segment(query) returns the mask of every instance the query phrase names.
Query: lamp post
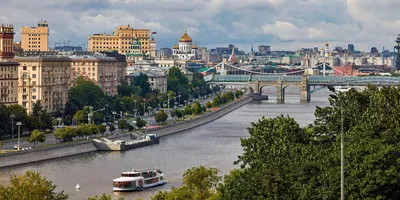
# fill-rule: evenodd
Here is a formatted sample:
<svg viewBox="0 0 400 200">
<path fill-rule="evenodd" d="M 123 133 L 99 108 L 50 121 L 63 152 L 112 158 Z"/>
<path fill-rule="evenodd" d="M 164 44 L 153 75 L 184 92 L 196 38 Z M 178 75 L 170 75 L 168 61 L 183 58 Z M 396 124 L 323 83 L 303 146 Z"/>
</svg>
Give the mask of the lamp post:
<svg viewBox="0 0 400 200">
<path fill-rule="evenodd" d="M 143 99 L 144 103 L 144 109 L 143 116 L 145 116 L 146 103 L 146 99 Z"/>
<path fill-rule="evenodd" d="M 113 124 L 115 124 L 115 115 L 118 114 L 114 111 L 112 112 L 113 116 Z"/>
<path fill-rule="evenodd" d="M 186 100 L 184 100 L 184 103 L 185 107 L 188 101 Z"/>
<path fill-rule="evenodd" d="M 20 149 L 20 128 L 22 124 L 21 122 L 17 122 L 16 124 L 18 127 L 18 146 L 17 147 L 19 151 Z"/>
<path fill-rule="evenodd" d="M 344 200 L 344 183 L 345 179 L 344 174 L 344 146 L 345 148 L 344 139 L 344 130 L 343 123 L 344 125 L 343 110 L 343 103 L 344 102 L 340 101 L 341 119 L 341 200 Z M 328 95 L 332 98 L 336 100 L 338 99 L 338 93 L 336 93 L 334 87 L 330 86 L 328 86 L 328 89 L 332 92 L 336 94 L 334 95 Z"/>
<path fill-rule="evenodd" d="M 57 118 L 58 123 L 59 127 L 61 124 L 62 118 Z"/>
<path fill-rule="evenodd" d="M 180 103 L 180 99 L 181 95 L 179 94 L 178 98 L 179 97 L 178 105 L 180 105 L 181 101 Z"/>
<path fill-rule="evenodd" d="M 40 110 L 38 111 L 39 123 L 41 123 L 41 118 L 42 110 Z"/>
<path fill-rule="evenodd" d="M 61 110 L 62 118 L 62 125 L 64 125 L 63 120 L 63 116 L 65 112 L 64 110 Z"/>
<path fill-rule="evenodd" d="M 137 109 L 134 109 L 134 116 L 136 119 L 137 115 Z"/>
<path fill-rule="evenodd" d="M 12 132 L 11 135 L 13 140 L 14 136 L 14 134 L 13 136 L 14 130 L 14 122 L 13 121 L 15 117 L 15 114 L 11 114 L 10 117 L 12 120 Z"/>
<path fill-rule="evenodd" d="M 109 104 L 107 104 L 105 105 L 106 109 L 106 122 L 108 125 L 108 110 Z"/>
<path fill-rule="evenodd" d="M 148 111 L 148 115 L 150 118 L 150 115 L 151 107 L 149 106 L 147 107 Z"/>
</svg>

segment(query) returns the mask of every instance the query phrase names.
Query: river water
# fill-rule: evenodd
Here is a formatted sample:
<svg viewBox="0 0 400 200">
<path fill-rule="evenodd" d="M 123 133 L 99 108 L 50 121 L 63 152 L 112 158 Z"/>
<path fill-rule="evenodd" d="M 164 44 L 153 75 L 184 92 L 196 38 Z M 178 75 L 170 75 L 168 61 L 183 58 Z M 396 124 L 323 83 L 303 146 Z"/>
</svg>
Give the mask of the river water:
<svg viewBox="0 0 400 200">
<path fill-rule="evenodd" d="M 313 93 L 311 103 L 300 104 L 299 90 L 295 88 L 287 88 L 285 104 L 276 104 L 276 98 L 273 92 L 266 88 L 271 100 L 259 102 L 253 102 L 242 107 L 215 121 L 188 131 L 161 138 L 160 144 L 122 152 L 96 152 L 47 161 L 8 168 L 0 170 L 0 184 L 7 184 L 11 175 L 21 175 L 27 170 L 39 171 L 49 180 L 56 184 L 58 190 L 64 190 L 73 199 L 82 200 L 94 195 L 104 193 L 110 194 L 114 197 L 123 197 L 127 200 L 141 198 L 148 199 L 161 190 L 167 190 L 172 186 L 178 187 L 181 183 L 183 173 L 189 168 L 202 165 L 221 169 L 221 175 L 226 174 L 235 167 L 233 163 L 242 152 L 240 144 L 240 138 L 248 137 L 247 127 L 249 127 L 251 122 L 255 122 L 263 116 L 268 117 L 275 117 L 281 114 L 289 115 L 297 120 L 303 126 L 313 122 L 315 106 L 328 106 L 327 95 L 324 91 Z M 121 171 L 129 171 L 133 168 L 138 169 L 146 169 L 157 168 L 162 170 L 168 183 L 163 186 L 149 189 L 141 192 L 117 193 L 112 193 L 112 179 L 119 177 Z M 76 191 L 75 187 L 78 182 L 81 187 L 80 191 Z"/>
</svg>

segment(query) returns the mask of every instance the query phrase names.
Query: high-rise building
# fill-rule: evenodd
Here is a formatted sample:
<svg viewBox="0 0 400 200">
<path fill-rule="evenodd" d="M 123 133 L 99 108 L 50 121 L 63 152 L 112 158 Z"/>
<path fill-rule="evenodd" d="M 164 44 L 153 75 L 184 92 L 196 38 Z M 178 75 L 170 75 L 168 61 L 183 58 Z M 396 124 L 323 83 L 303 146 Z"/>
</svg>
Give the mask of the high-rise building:
<svg viewBox="0 0 400 200">
<path fill-rule="evenodd" d="M 126 73 L 127 62 L 125 56 L 117 53 L 110 52 L 100 53 L 97 52 L 93 53 L 89 53 L 73 55 L 69 57 L 71 60 L 71 87 L 75 84 L 77 79 L 80 77 L 93 81 L 97 85 L 98 85 L 103 92 L 108 95 L 113 96 L 117 94 L 117 88 L 120 84 Z"/>
<path fill-rule="evenodd" d="M 271 52 L 270 47 L 271 46 L 261 45 L 259 46 L 258 47 L 258 53 L 261 55 L 266 55 L 270 53 Z"/>
<path fill-rule="evenodd" d="M 140 43 L 140 50 L 142 54 L 150 54 L 150 39 L 151 35 L 149 29 L 134 29 L 130 25 L 126 26 L 121 26 L 117 27 L 113 35 L 105 34 L 94 34 L 88 37 L 88 52 L 111 52 L 115 51 L 121 54 L 128 54 L 132 43 L 136 38 Z"/>
<path fill-rule="evenodd" d="M 153 37 L 150 41 L 150 55 L 151 59 L 154 59 L 156 56 L 156 41 Z"/>
<path fill-rule="evenodd" d="M 14 56 L 13 47 L 14 29 L 12 24 L 1 24 L 0 27 L 0 103 L 5 104 L 18 104 L 18 73 L 17 69 L 18 67 L 18 63 L 11 60 Z"/>
<path fill-rule="evenodd" d="M 23 26 L 21 29 L 21 46 L 24 51 L 48 51 L 49 43 L 49 30 L 48 23 L 45 21 L 40 21 L 37 27 L 29 27 Z"/>
<path fill-rule="evenodd" d="M 18 103 L 27 109 L 28 113 L 32 112 L 33 103 L 40 100 L 43 107 L 45 109 L 49 112 L 54 112 L 62 110 L 66 103 L 68 95 L 68 91 L 70 84 L 70 65 L 71 61 L 68 57 L 58 56 L 29 56 L 25 57 L 16 57 L 15 59 L 20 65 L 18 71 L 19 76 L 18 87 Z"/>
<path fill-rule="evenodd" d="M 354 44 L 348 44 L 348 51 L 350 52 L 354 52 L 355 50 Z"/>
</svg>

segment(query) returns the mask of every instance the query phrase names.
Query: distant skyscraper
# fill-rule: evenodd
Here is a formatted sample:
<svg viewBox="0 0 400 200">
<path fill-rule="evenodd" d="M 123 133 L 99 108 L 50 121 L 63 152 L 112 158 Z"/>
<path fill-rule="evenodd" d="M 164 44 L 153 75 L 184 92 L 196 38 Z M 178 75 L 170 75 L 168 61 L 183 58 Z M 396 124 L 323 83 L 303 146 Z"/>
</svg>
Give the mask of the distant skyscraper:
<svg viewBox="0 0 400 200">
<path fill-rule="evenodd" d="M 348 44 L 348 51 L 350 52 L 354 52 L 355 50 L 354 44 Z"/>
<path fill-rule="evenodd" d="M 395 46 L 395 48 L 397 51 L 396 67 L 397 70 L 400 70 L 400 34 L 399 34 L 396 40 L 397 46 Z"/>
</svg>

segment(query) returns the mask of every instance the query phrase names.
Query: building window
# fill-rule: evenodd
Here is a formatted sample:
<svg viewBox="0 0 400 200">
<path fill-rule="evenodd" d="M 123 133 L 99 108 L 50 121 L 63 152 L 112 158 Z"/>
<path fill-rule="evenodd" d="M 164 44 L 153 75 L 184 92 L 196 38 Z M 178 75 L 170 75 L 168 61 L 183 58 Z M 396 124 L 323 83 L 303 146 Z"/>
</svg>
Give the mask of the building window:
<svg viewBox="0 0 400 200">
<path fill-rule="evenodd" d="M 32 78 L 36 78 L 36 74 L 32 74 Z"/>
<path fill-rule="evenodd" d="M 33 94 L 32 99 L 36 99 L 36 95 L 34 95 Z"/>
<path fill-rule="evenodd" d="M 36 81 L 32 81 L 32 85 L 35 86 L 36 85 Z"/>
<path fill-rule="evenodd" d="M 23 70 L 27 70 L 27 67 L 25 66 L 23 66 Z"/>
<path fill-rule="evenodd" d="M 32 69 L 34 71 L 36 71 L 36 66 L 33 66 Z"/>
<path fill-rule="evenodd" d="M 35 93 L 36 92 L 36 88 L 32 88 L 32 92 Z"/>
<path fill-rule="evenodd" d="M 95 73 L 93 73 L 92 76 L 95 76 Z"/>
</svg>

